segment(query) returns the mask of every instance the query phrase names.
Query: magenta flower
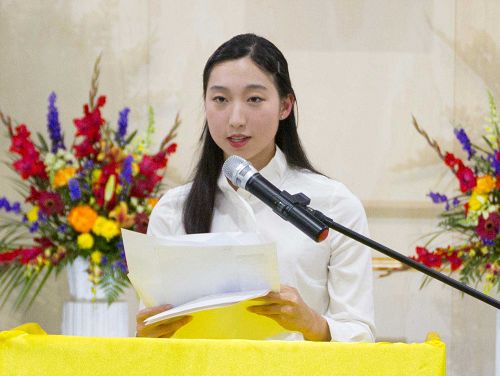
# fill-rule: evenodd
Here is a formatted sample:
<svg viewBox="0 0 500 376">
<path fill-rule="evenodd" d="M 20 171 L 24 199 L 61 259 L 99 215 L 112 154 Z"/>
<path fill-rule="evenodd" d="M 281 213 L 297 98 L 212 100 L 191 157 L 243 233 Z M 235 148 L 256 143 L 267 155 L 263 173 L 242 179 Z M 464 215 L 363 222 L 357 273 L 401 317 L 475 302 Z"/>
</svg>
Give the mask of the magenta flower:
<svg viewBox="0 0 500 376">
<path fill-rule="evenodd" d="M 500 215 L 496 213 L 491 213 L 486 220 L 483 216 L 479 216 L 479 221 L 476 230 L 477 234 L 483 239 L 488 240 L 494 240 L 499 232 L 500 224 Z"/>
</svg>

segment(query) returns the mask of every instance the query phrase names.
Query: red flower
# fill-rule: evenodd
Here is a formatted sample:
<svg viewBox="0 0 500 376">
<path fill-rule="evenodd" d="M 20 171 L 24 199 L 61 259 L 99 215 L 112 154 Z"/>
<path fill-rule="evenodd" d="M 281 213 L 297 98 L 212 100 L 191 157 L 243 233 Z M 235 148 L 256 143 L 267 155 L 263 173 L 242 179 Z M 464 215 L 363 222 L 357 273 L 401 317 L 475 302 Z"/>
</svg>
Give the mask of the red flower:
<svg viewBox="0 0 500 376">
<path fill-rule="evenodd" d="M 428 251 L 426 248 L 422 247 L 416 247 L 417 257 L 413 257 L 415 260 L 429 267 L 434 268 L 439 268 L 442 264 L 442 258 L 441 254 L 437 252 L 433 253 Z"/>
<path fill-rule="evenodd" d="M 465 193 L 466 192 L 472 189 L 476 186 L 476 177 L 473 171 L 469 168 L 462 165 L 461 165 L 458 170 L 456 174 L 456 175 L 460 182 L 460 190 Z"/>
<path fill-rule="evenodd" d="M 97 205 L 104 206 L 104 200 L 105 188 L 108 181 L 111 176 L 114 175 L 116 180 L 114 181 L 119 182 L 119 177 L 117 173 L 117 169 L 119 168 L 119 164 L 115 162 L 110 162 L 103 167 L 98 182 L 94 185 L 93 190 L 96 199 Z M 113 192 L 111 199 L 107 203 L 107 207 L 114 207 L 116 203 L 116 192 Z"/>
<path fill-rule="evenodd" d="M 20 260 L 22 264 L 27 264 L 32 260 L 34 259 L 44 251 L 41 248 L 37 247 L 31 247 L 33 248 L 22 249 L 21 252 L 21 260 Z"/>
<path fill-rule="evenodd" d="M 134 219 L 135 225 L 135 230 L 142 233 L 146 233 L 148 225 L 149 220 L 149 216 L 145 213 L 144 212 L 142 213 L 138 213 L 136 214 Z"/>
<path fill-rule="evenodd" d="M 94 145 L 101 140 L 101 132 L 100 134 L 101 127 L 105 122 L 101 115 L 100 108 L 105 105 L 106 100 L 104 96 L 98 98 L 95 108 L 90 112 L 88 105 L 84 105 L 84 116 L 79 119 L 74 119 L 74 124 L 77 129 L 76 136 L 83 136 L 84 138 L 81 143 L 74 145 L 75 155 L 79 158 L 88 157 L 97 154 L 97 151 Z"/>
<path fill-rule="evenodd" d="M 468 216 L 469 208 L 469 204 L 468 202 L 464 204 L 465 214 L 466 218 Z"/>
<path fill-rule="evenodd" d="M 500 222 L 500 215 L 496 213 L 490 213 L 487 220 L 481 215 L 479 219 L 478 225 L 476 229 L 477 234 L 483 239 L 490 240 L 494 240 L 499 232 Z"/>
<path fill-rule="evenodd" d="M 38 177 L 46 179 L 47 175 L 45 171 L 45 165 L 40 159 L 39 154 L 31 140 L 29 139 L 30 133 L 25 125 L 21 124 L 15 128 L 15 133 L 12 135 L 10 151 L 20 155 L 21 158 L 13 163 L 14 168 L 21 176 L 25 180 L 31 177 Z"/>
<path fill-rule="evenodd" d="M 135 197 L 142 198 L 148 197 L 153 191 L 157 184 L 161 181 L 162 177 L 155 174 L 146 178 L 143 177 L 135 179 L 131 188 L 130 194 Z"/>
<path fill-rule="evenodd" d="M 462 262 L 461 258 L 458 257 L 458 255 L 457 251 L 455 251 L 450 255 L 446 255 L 446 258 L 450 264 L 451 268 L 452 271 L 454 271 L 461 267 Z"/>
<path fill-rule="evenodd" d="M 34 240 L 37 244 L 38 243 L 41 248 L 46 249 L 54 246 L 54 243 L 49 239 L 45 237 L 41 237 L 43 238 L 34 238 Z"/>
<path fill-rule="evenodd" d="M 0 253 L 0 264 L 5 263 L 12 262 L 19 259 L 22 264 L 28 264 L 32 260 L 42 253 L 42 249 L 38 247 L 33 247 L 31 248 L 27 248 L 25 249 L 21 248 L 11 251 L 3 253 Z"/>
<path fill-rule="evenodd" d="M 92 142 L 87 139 L 78 144 L 79 145 L 74 145 L 75 155 L 78 158 L 82 158 L 97 154 L 97 149 L 95 148 L 94 147 Z"/>
<path fill-rule="evenodd" d="M 18 250 L 9 251 L 9 252 L 0 253 L 0 264 L 7 263 L 9 263 L 16 260 L 20 255 L 22 251 L 18 249 Z"/>
<path fill-rule="evenodd" d="M 50 215 L 59 214 L 64 211 L 64 204 L 59 194 L 52 192 L 39 192 L 38 203 L 40 207 L 41 212 L 46 215 Z"/>
<path fill-rule="evenodd" d="M 446 165 L 453 168 L 456 164 L 462 162 L 451 153 L 447 152 L 445 156 L 445 160 L 444 160 Z"/>
<path fill-rule="evenodd" d="M 45 169 L 45 165 L 41 161 L 28 158 L 23 158 L 13 163 L 14 168 L 21 176 L 23 180 L 25 180 L 31 177 L 39 177 L 43 179 L 47 179 L 47 175 Z M 36 158 L 38 159 L 38 154 Z"/>
<path fill-rule="evenodd" d="M 175 143 L 173 143 L 169 145 L 166 150 L 167 155 L 169 155 L 176 152 L 177 146 L 177 144 Z"/>
<path fill-rule="evenodd" d="M 166 159 L 165 152 L 160 152 L 153 156 L 145 155 L 139 164 L 140 174 L 147 177 L 156 173 L 156 171 L 166 166 Z"/>
</svg>

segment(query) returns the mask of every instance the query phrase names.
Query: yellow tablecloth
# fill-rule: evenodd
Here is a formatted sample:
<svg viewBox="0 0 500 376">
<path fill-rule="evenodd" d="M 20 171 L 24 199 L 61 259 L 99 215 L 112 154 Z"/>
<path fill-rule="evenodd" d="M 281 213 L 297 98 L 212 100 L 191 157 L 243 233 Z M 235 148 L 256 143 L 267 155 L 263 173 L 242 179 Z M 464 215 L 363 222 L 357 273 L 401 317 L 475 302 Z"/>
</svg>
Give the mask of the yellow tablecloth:
<svg viewBox="0 0 500 376">
<path fill-rule="evenodd" d="M 426 375 L 445 375 L 445 346 L 436 334 L 429 335 L 425 343 L 410 344 L 394 343 L 330 343 L 236 340 L 155 339 L 139 338 L 101 338 L 48 335 L 36 324 L 26 324 L 11 330 L 0 332 L 0 375 L 94 375 L 243 375 L 385 375 Z"/>
</svg>

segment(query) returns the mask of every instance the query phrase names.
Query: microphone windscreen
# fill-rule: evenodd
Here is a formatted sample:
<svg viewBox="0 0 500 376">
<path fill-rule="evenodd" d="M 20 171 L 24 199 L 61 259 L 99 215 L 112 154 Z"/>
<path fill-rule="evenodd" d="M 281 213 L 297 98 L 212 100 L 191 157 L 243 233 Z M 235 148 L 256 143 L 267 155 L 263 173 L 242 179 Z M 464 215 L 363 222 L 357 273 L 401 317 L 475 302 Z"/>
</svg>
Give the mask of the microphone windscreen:
<svg viewBox="0 0 500 376">
<path fill-rule="evenodd" d="M 233 184 L 237 185 L 237 179 L 238 171 L 249 164 L 249 162 L 243 158 L 236 155 L 233 155 L 226 159 L 223 165 L 222 170 L 224 174 Z"/>
<path fill-rule="evenodd" d="M 252 166 L 252 164 L 243 158 L 235 155 L 228 158 L 224 163 L 222 169 L 224 174 L 226 178 L 230 180 L 232 184 L 241 188 L 246 189 L 246 185 L 248 180 L 254 175 L 259 172 Z"/>
</svg>

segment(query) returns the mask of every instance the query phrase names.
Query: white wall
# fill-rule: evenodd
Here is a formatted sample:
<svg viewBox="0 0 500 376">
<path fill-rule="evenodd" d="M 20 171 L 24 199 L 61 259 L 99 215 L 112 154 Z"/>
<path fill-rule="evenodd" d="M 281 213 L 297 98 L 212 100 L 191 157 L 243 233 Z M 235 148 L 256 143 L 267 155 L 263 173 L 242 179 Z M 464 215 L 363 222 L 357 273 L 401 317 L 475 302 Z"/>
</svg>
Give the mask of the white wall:
<svg viewBox="0 0 500 376">
<path fill-rule="evenodd" d="M 411 114 L 415 115 L 430 134 L 449 150 L 458 151 L 460 146 L 453 142 L 452 124 L 462 123 L 473 134 L 480 133 L 487 105 L 486 87 L 500 98 L 500 3 L 488 0 L 364 1 L 328 0 L 225 1 L 221 0 L 159 1 L 17 1 L 1 0 L 0 5 L 0 109 L 36 130 L 45 132 L 47 97 L 51 90 L 57 91 L 61 122 L 67 136 L 73 132 L 72 119 L 80 115 L 82 104 L 86 101 L 93 61 L 102 52 L 100 92 L 109 96 L 103 115 L 115 124 L 118 111 L 125 106 L 131 106 L 131 127 L 145 129 L 148 104 L 155 108 L 158 130 L 166 132 L 179 109 L 183 124 L 178 136 L 179 150 L 170 162 L 168 177 L 171 186 L 186 181 L 193 163 L 202 122 L 201 75 L 205 61 L 218 45 L 237 33 L 252 32 L 268 37 L 283 51 L 288 60 L 299 105 L 299 131 L 313 163 L 326 174 L 342 181 L 362 199 L 367 209 L 373 238 L 407 254 L 411 254 L 418 237 L 432 230 L 436 224 L 436 212 L 424 197 L 428 191 L 450 187 L 451 182 L 439 160 L 411 126 Z M 488 375 L 494 372 L 494 311 L 484 304 L 465 298 L 436 282 L 422 290 L 418 289 L 422 276 L 416 272 L 406 272 L 375 279 L 376 313 L 379 339 L 422 342 L 429 331 L 437 330 L 447 344 L 449 375 Z M 62 303 L 69 297 L 65 279 L 63 275 L 58 281 L 50 281 L 35 307 L 26 313 L 12 313 L 7 309 L 0 311 L 0 329 L 6 329 L 27 321 L 37 321 L 50 333 L 59 333 Z M 13 192 L 6 179 L 1 179 L 1 190 L 9 195 Z M 130 291 L 131 313 L 136 309 L 135 295 Z M 0 152 L 5 153 L 9 143 L 0 141 Z"/>
</svg>

